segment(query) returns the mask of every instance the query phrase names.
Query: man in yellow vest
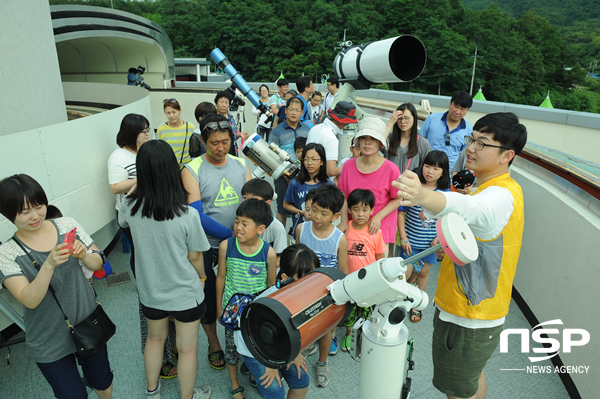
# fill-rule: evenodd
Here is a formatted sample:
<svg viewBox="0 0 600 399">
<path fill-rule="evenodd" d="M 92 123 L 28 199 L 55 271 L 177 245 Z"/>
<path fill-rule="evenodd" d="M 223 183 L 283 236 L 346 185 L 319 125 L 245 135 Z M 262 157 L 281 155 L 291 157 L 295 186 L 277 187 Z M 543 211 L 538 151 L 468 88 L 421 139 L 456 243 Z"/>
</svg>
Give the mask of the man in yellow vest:
<svg viewBox="0 0 600 399">
<path fill-rule="evenodd" d="M 427 210 L 426 217 L 439 217 L 450 212 L 455 212 L 465 219 L 477 239 L 479 258 L 474 262 L 461 266 L 456 265 L 445 255 L 441 265 L 435 299 L 434 327 L 432 353 L 434 368 L 433 385 L 450 398 L 467 398 L 482 399 L 486 397 L 487 387 L 484 368 L 498 344 L 511 299 L 512 287 L 521 248 L 524 223 L 523 195 L 520 185 L 509 176 L 508 169 L 515 156 L 521 152 L 527 141 L 527 130 L 513 113 L 496 113 L 487 115 L 477 121 L 470 136 L 465 136 L 466 152 L 466 166 L 477 173 L 478 188 L 468 195 L 449 192 L 445 193 L 423 190 L 417 175 L 407 170 L 393 185 L 401 190 L 398 194 L 404 206 L 420 205 Z"/>
</svg>

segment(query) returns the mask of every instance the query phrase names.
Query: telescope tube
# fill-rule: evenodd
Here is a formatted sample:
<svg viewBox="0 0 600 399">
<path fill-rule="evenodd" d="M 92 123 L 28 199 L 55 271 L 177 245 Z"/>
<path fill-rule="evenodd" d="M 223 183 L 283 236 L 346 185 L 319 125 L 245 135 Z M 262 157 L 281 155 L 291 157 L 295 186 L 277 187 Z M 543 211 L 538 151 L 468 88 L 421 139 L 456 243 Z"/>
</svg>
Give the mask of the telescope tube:
<svg viewBox="0 0 600 399">
<path fill-rule="evenodd" d="M 215 48 L 210 54 L 210 56 L 220 68 L 224 70 L 227 75 L 228 75 L 245 97 L 247 97 L 250 101 L 255 107 L 260 108 L 261 104 L 258 96 L 250 87 L 238 71 L 231 65 L 229 61 L 219 49 Z"/>
<path fill-rule="evenodd" d="M 341 81 L 353 81 L 357 80 L 366 81 L 372 84 L 383 83 L 409 82 L 417 78 L 422 72 L 425 66 L 427 58 L 426 50 L 422 42 L 414 36 L 409 35 L 400 36 L 358 46 L 353 46 L 339 53 L 334 60 L 334 71 Z"/>
</svg>

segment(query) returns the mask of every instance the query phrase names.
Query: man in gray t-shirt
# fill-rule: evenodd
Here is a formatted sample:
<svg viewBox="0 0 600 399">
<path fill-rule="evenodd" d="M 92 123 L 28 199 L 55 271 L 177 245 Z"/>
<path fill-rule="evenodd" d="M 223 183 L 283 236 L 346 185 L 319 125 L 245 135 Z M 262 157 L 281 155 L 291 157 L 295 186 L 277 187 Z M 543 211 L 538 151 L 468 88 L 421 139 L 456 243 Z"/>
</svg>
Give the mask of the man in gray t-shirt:
<svg viewBox="0 0 600 399">
<path fill-rule="evenodd" d="M 213 260 L 216 256 L 221 241 L 226 238 L 231 237 L 237 208 L 242 201 L 241 190 L 246 181 L 251 180 L 251 174 L 245 160 L 228 154 L 230 146 L 229 122 L 227 118 L 219 115 L 207 115 L 200 123 L 201 138 L 206 149 L 206 153 L 188 163 L 182 171 L 184 186 L 188 193 L 188 203 L 199 211 L 202 225 L 212 248 L 204 253 L 204 263 L 207 279 L 204 290 L 207 309 L 202 325 L 209 341 L 210 363 L 213 368 L 221 369 L 225 366 L 223 353 L 217 336 L 216 329 L 217 308 L 216 303 L 216 277 L 213 267 Z"/>
</svg>

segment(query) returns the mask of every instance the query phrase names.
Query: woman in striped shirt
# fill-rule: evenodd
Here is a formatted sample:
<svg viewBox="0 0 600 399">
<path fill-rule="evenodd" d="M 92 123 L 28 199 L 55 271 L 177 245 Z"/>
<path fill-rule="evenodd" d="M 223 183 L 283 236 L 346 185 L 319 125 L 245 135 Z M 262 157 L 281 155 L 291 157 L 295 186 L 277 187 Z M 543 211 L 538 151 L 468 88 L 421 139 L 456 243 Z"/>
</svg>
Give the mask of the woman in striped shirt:
<svg viewBox="0 0 600 399">
<path fill-rule="evenodd" d="M 157 138 L 166 142 L 170 145 L 174 152 L 179 165 L 182 166 L 190 162 L 191 158 L 189 154 L 189 140 L 195 129 L 193 124 L 184 121 L 180 118 L 181 114 L 181 106 L 175 98 L 172 98 L 163 100 L 163 106 L 164 112 L 169 120 L 159 127 L 157 131 Z"/>
</svg>

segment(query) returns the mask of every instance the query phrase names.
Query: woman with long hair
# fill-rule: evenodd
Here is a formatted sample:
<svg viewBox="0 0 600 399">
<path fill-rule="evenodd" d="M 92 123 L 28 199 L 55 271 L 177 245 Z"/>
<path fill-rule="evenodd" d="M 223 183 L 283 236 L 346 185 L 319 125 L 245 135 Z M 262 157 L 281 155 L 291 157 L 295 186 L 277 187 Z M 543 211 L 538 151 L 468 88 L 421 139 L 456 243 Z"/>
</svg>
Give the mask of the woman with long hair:
<svg viewBox="0 0 600 399">
<path fill-rule="evenodd" d="M 150 132 L 149 120 L 142 115 L 130 113 L 123 118 L 116 140 L 119 147 L 110 156 L 108 162 L 108 177 L 110 189 L 117 197 L 116 207 L 117 211 L 117 221 L 120 206 L 123 199 L 127 193 L 133 190 L 137 182 L 136 161 L 137 154 L 141 146 L 149 140 Z M 163 366 L 160 373 L 162 378 L 173 378 L 177 376 L 177 369 L 174 363 L 173 351 L 176 352 L 175 343 L 175 329 L 174 324 L 170 322 L 170 331 L 165 345 Z M 134 277 L 136 277 L 135 262 L 135 247 L 130 228 L 120 226 L 130 245 L 130 264 Z M 142 311 L 141 304 L 139 304 L 141 343 L 142 353 L 145 347 L 148 329 L 147 323 Z"/>
<path fill-rule="evenodd" d="M 88 398 L 86 387 L 80 376 L 75 358 L 81 366 L 87 381 L 101 399 L 109 399 L 112 394 L 113 374 L 109 363 L 106 345 L 90 357 L 83 357 L 79 354 L 64 317 L 68 317 L 70 323 L 75 326 L 90 316 L 96 309 L 95 297 L 80 266 L 80 262 L 91 271 L 99 270 L 105 261 L 103 253 L 97 248 L 92 239 L 74 219 L 68 217 L 46 220 L 48 199 L 41 185 L 29 175 L 20 174 L 3 179 L 0 183 L 0 213 L 14 224 L 17 230 L 12 239 L 0 246 L 0 282 L 24 307 L 24 320 L 27 333 L 26 341 L 31 356 L 52 388 L 57 398 Z M 66 234 L 76 227 L 76 237 L 70 251 L 65 240 Z M 50 292 L 53 288 L 55 296 Z"/>
<path fill-rule="evenodd" d="M 401 172 L 419 167 L 422 163 L 426 155 L 432 150 L 429 141 L 425 138 L 418 135 L 418 124 L 417 111 L 412 103 L 403 103 L 392 114 L 386 127 L 385 136 L 387 140 L 388 147 L 387 158 L 398 166 Z"/>
<path fill-rule="evenodd" d="M 146 395 L 160 397 L 161 382 L 159 377 L 163 354 L 163 349 L 168 332 L 169 317 L 174 317 L 177 336 L 176 343 L 178 351 L 178 377 L 182 399 L 210 397 L 211 390 L 208 385 L 195 389 L 197 369 L 197 349 L 200 320 L 205 312 L 203 284 L 206 279 L 202 252 L 208 250 L 210 246 L 201 225 L 198 212 L 189 206 L 178 163 L 174 153 L 168 144 L 160 140 L 154 140 L 141 147 L 136 161 L 138 180 L 136 188 L 123 202 L 119 214 L 119 224 L 129 226 L 138 248 L 138 255 L 136 259 L 137 283 L 142 310 L 148 322 L 148 338 L 144 352 L 144 361 L 147 380 Z"/>
<path fill-rule="evenodd" d="M 157 139 L 166 141 L 171 147 L 175 154 L 179 165 L 182 166 L 190 162 L 191 158 L 189 152 L 189 140 L 195 129 L 193 124 L 181 119 L 181 115 L 182 109 L 178 101 L 175 98 L 163 99 L 163 107 L 165 115 L 168 120 L 157 129 Z"/>
</svg>

